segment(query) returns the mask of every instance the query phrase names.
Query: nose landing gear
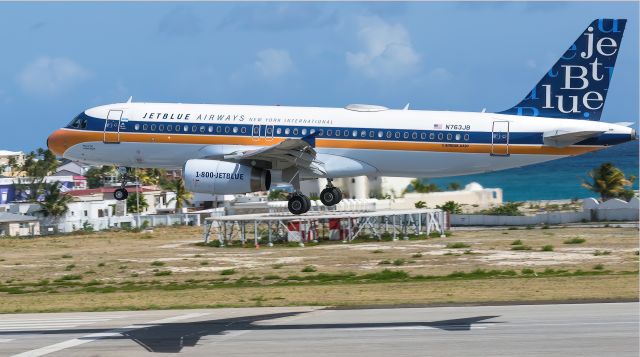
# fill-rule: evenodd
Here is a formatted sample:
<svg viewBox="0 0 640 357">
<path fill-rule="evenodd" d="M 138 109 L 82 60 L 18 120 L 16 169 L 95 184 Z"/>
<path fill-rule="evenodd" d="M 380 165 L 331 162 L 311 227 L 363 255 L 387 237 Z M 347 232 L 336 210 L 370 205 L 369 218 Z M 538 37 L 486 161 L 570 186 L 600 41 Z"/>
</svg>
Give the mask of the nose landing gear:
<svg viewBox="0 0 640 357">
<path fill-rule="evenodd" d="M 128 197 L 128 192 L 125 187 L 130 178 L 127 174 L 127 170 L 126 167 L 120 167 L 119 166 L 118 171 L 122 177 L 123 180 L 121 184 L 120 188 L 116 189 L 113 194 L 114 198 L 119 201 L 126 200 Z"/>
</svg>

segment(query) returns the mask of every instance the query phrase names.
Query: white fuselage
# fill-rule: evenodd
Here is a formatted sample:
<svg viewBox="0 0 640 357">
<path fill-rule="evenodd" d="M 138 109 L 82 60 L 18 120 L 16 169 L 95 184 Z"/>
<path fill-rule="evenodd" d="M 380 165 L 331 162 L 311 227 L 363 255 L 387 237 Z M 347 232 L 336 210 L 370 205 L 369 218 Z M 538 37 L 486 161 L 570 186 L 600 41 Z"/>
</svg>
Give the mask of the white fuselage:
<svg viewBox="0 0 640 357">
<path fill-rule="evenodd" d="M 288 138 L 298 138 L 315 133 L 317 160 L 323 163 L 329 177 L 372 175 L 415 177 L 434 177 L 471 174 L 513 168 L 584 153 L 634 139 L 635 133 L 630 128 L 605 122 L 520 116 L 484 113 L 404 110 L 391 110 L 379 107 L 333 108 L 146 103 L 120 103 L 92 108 L 82 113 L 78 123 L 56 131 L 49 139 L 49 147 L 62 157 L 94 164 L 105 164 L 138 167 L 181 168 L 188 159 L 204 158 L 223 160 L 227 154 L 274 145 Z M 555 130 L 601 132 L 597 137 L 562 147 L 548 146 L 543 139 L 543 134 Z"/>
</svg>

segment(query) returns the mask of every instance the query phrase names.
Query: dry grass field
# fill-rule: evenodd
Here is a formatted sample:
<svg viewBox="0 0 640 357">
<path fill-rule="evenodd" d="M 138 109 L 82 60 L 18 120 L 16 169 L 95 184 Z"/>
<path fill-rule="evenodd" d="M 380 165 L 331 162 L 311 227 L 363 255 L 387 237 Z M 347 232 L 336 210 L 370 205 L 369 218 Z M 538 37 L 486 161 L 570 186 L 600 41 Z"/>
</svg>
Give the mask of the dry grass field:
<svg viewBox="0 0 640 357">
<path fill-rule="evenodd" d="M 634 228 L 569 228 L 457 231 L 447 238 L 433 238 L 391 242 L 367 241 L 347 244 L 328 242 L 306 247 L 232 247 L 220 248 L 198 245 L 203 233 L 200 227 L 159 228 L 150 233 L 108 232 L 29 239 L 0 238 L 0 312 L 69 311 L 227 306 L 330 305 L 421 304 L 570 300 L 613 300 L 638 298 L 638 230 Z"/>
</svg>

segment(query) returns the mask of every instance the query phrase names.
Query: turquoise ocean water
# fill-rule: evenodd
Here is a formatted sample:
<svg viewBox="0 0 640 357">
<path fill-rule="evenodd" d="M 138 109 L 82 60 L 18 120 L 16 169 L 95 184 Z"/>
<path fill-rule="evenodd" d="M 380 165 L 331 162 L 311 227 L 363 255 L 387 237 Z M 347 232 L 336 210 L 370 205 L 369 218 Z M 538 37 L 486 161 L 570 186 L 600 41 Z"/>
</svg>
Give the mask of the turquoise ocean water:
<svg viewBox="0 0 640 357">
<path fill-rule="evenodd" d="M 441 187 L 445 187 L 451 182 L 457 182 L 463 185 L 473 182 L 479 182 L 483 187 L 494 188 L 502 188 L 504 201 L 540 200 L 582 198 L 595 196 L 591 192 L 581 187 L 582 180 L 588 178 L 587 174 L 593 168 L 605 162 L 611 162 L 624 171 L 627 177 L 633 175 L 638 176 L 639 167 L 638 162 L 639 155 L 638 142 L 629 142 L 600 151 L 529 166 L 490 173 L 444 178 L 429 179 L 428 182 L 436 183 Z M 638 182 L 636 181 L 633 188 L 638 189 Z"/>
</svg>

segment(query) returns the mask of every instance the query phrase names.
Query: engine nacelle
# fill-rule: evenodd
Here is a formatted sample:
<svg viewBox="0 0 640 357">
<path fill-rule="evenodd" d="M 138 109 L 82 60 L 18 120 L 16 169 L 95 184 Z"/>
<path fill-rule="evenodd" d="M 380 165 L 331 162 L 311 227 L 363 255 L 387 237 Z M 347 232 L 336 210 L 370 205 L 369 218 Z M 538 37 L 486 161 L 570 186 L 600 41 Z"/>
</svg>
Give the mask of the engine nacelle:
<svg viewBox="0 0 640 357">
<path fill-rule="evenodd" d="M 192 159 L 185 163 L 183 172 L 184 178 L 185 188 L 191 192 L 217 194 L 235 194 L 269 190 L 271 182 L 271 176 L 270 171 L 240 164 L 214 160 Z"/>
</svg>

